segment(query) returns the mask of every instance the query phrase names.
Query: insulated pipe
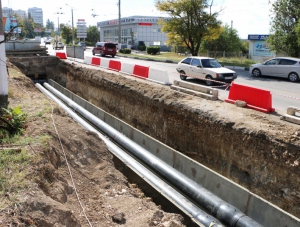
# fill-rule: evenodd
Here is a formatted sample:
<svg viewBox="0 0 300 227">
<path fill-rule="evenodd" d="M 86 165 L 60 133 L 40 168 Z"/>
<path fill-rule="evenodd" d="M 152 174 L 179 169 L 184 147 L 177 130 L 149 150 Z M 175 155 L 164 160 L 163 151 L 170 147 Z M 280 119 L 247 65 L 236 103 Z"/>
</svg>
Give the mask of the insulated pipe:
<svg viewBox="0 0 300 227">
<path fill-rule="evenodd" d="M 62 100 L 69 106 L 85 118 L 94 125 L 128 151 L 133 155 L 145 163 L 149 168 L 153 170 L 178 189 L 189 197 L 207 212 L 216 218 L 225 225 L 231 227 L 263 227 L 261 225 L 230 204 L 224 201 L 200 185 L 190 179 L 155 156 L 142 147 L 130 140 L 112 127 L 108 125 L 76 103 L 62 94 L 47 83 L 44 83 L 44 86 Z"/>
<path fill-rule="evenodd" d="M 212 226 L 217 227 L 224 227 L 220 222 L 210 215 L 206 213 L 193 204 L 187 199 L 174 189 L 163 181 L 150 171 L 138 162 L 124 151 L 112 142 L 105 136 L 100 133 L 94 128 L 69 108 L 41 85 L 37 83 L 36 87 L 42 92 L 57 103 L 61 107 L 75 120 L 85 128 L 90 131 L 97 133 L 100 138 L 105 142 L 110 151 L 132 169 L 140 176 L 157 189 L 161 194 L 165 195 L 177 204 L 177 206 L 187 214 L 193 221 L 201 226 L 208 227 Z"/>
</svg>

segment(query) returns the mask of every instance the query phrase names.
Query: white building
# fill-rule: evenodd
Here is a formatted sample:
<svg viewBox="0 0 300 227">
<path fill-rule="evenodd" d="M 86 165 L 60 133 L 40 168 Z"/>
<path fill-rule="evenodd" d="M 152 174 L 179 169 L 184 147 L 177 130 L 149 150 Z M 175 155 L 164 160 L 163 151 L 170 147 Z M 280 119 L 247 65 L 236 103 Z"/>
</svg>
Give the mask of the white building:
<svg viewBox="0 0 300 227">
<path fill-rule="evenodd" d="M 26 15 L 26 11 L 24 10 L 13 10 L 12 8 L 4 7 L 3 6 L 2 11 L 3 17 L 7 17 L 12 18 L 13 16 L 13 14 L 17 14 L 19 16 L 23 19 L 25 19 Z"/>
<path fill-rule="evenodd" d="M 2 16 L 5 17 L 12 17 L 13 15 L 13 9 L 12 8 L 4 7 L 2 9 Z"/>
<path fill-rule="evenodd" d="M 17 9 L 19 10 L 14 10 L 12 11 L 20 17 L 20 18 L 24 20 L 25 19 L 27 15 L 26 16 L 26 12 L 27 11 L 23 10 Z"/>
<path fill-rule="evenodd" d="M 165 45 L 168 38 L 167 38 L 166 34 L 161 31 L 162 26 L 158 23 L 159 19 L 168 20 L 168 18 L 161 17 L 145 16 L 133 16 L 129 17 L 121 18 L 121 44 L 131 44 L 132 36 L 136 45 L 138 41 L 144 41 L 146 46 L 153 45 Z M 118 19 L 113 19 L 115 20 L 110 20 L 99 22 L 98 21 L 97 26 L 100 31 L 100 41 L 109 41 L 119 43 L 118 38 L 119 30 L 119 26 Z"/>
<path fill-rule="evenodd" d="M 43 12 L 42 8 L 32 7 L 34 8 L 28 8 L 28 16 L 30 15 L 32 19 L 33 19 L 35 23 L 40 24 L 42 27 L 43 25 Z"/>
</svg>

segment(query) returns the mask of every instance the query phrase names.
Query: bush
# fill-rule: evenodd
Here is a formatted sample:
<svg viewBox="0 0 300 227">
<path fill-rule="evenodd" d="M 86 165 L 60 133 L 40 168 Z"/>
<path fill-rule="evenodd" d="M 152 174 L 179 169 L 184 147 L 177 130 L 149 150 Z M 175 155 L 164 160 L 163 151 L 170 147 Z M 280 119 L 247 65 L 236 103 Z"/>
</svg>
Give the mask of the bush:
<svg viewBox="0 0 300 227">
<path fill-rule="evenodd" d="M 131 49 L 127 48 L 123 48 L 125 49 L 120 49 L 119 52 L 125 54 L 131 54 Z"/>
<path fill-rule="evenodd" d="M 147 47 L 147 54 L 155 55 L 159 53 L 160 51 L 160 47 L 154 46 L 151 46 Z"/>
<path fill-rule="evenodd" d="M 146 46 L 144 45 L 138 45 L 137 48 L 137 50 L 141 51 L 145 51 L 146 50 Z"/>
<path fill-rule="evenodd" d="M 11 136 L 15 135 L 16 134 L 22 135 L 24 131 L 26 126 L 26 122 L 27 114 L 23 113 L 19 107 L 17 107 L 13 109 L 11 108 L 7 109 L 3 108 L 1 109 L 0 118 L 0 139 L 6 136 L 6 135 Z"/>
</svg>

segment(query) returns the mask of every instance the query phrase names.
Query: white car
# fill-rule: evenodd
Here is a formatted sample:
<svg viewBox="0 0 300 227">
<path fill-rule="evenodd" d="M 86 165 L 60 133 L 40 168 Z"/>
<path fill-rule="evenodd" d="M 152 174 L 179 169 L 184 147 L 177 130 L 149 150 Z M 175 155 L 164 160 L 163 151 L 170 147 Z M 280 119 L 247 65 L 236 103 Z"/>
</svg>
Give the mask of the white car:
<svg viewBox="0 0 300 227">
<path fill-rule="evenodd" d="M 287 78 L 292 82 L 295 82 L 299 80 L 300 70 L 300 59 L 296 58 L 284 57 L 278 57 L 269 60 L 263 63 L 254 64 L 250 66 L 249 73 L 254 76 L 257 77 L 262 75 L 265 76 L 269 76 Z"/>
<path fill-rule="evenodd" d="M 216 81 L 221 81 L 225 83 L 230 83 L 235 79 L 237 78 L 237 73 L 234 71 L 224 67 L 215 59 L 214 58 L 204 57 L 191 56 L 186 58 L 179 62 L 176 69 L 179 73 L 182 80 L 186 80 L 187 77 L 191 77 L 200 79 L 205 80 L 206 85 L 213 85 Z"/>
</svg>

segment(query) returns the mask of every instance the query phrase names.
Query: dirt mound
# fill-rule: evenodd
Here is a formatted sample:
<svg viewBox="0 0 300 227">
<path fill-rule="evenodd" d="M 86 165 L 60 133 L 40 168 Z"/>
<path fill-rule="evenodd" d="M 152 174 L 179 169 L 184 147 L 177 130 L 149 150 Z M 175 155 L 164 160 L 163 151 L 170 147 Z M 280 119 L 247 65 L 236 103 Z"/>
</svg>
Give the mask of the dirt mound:
<svg viewBox="0 0 300 227">
<path fill-rule="evenodd" d="M 129 183 L 124 175 L 116 169 L 113 163 L 111 154 L 102 140 L 95 134 L 85 130 L 54 103 L 45 97 L 35 86 L 32 81 L 25 76 L 16 68 L 8 62 L 9 72 L 8 82 L 9 86 L 9 107 L 20 106 L 23 111 L 28 114 L 28 122 L 26 132 L 19 140 L 26 141 L 21 144 L 1 144 L 3 149 L 17 147 L 30 156 L 30 160 L 26 165 L 14 172 L 8 169 L 2 174 L 6 180 L 14 178 L 18 174 L 22 174 L 23 183 L 16 181 L 8 188 L 3 188 L 1 199 L 0 226 L 41 226 L 45 227 L 56 226 L 67 226 L 71 227 L 84 226 L 144 226 L 179 226 L 185 226 L 182 215 L 165 212 L 149 198 L 145 197 L 144 193 L 135 185 Z"/>
</svg>

